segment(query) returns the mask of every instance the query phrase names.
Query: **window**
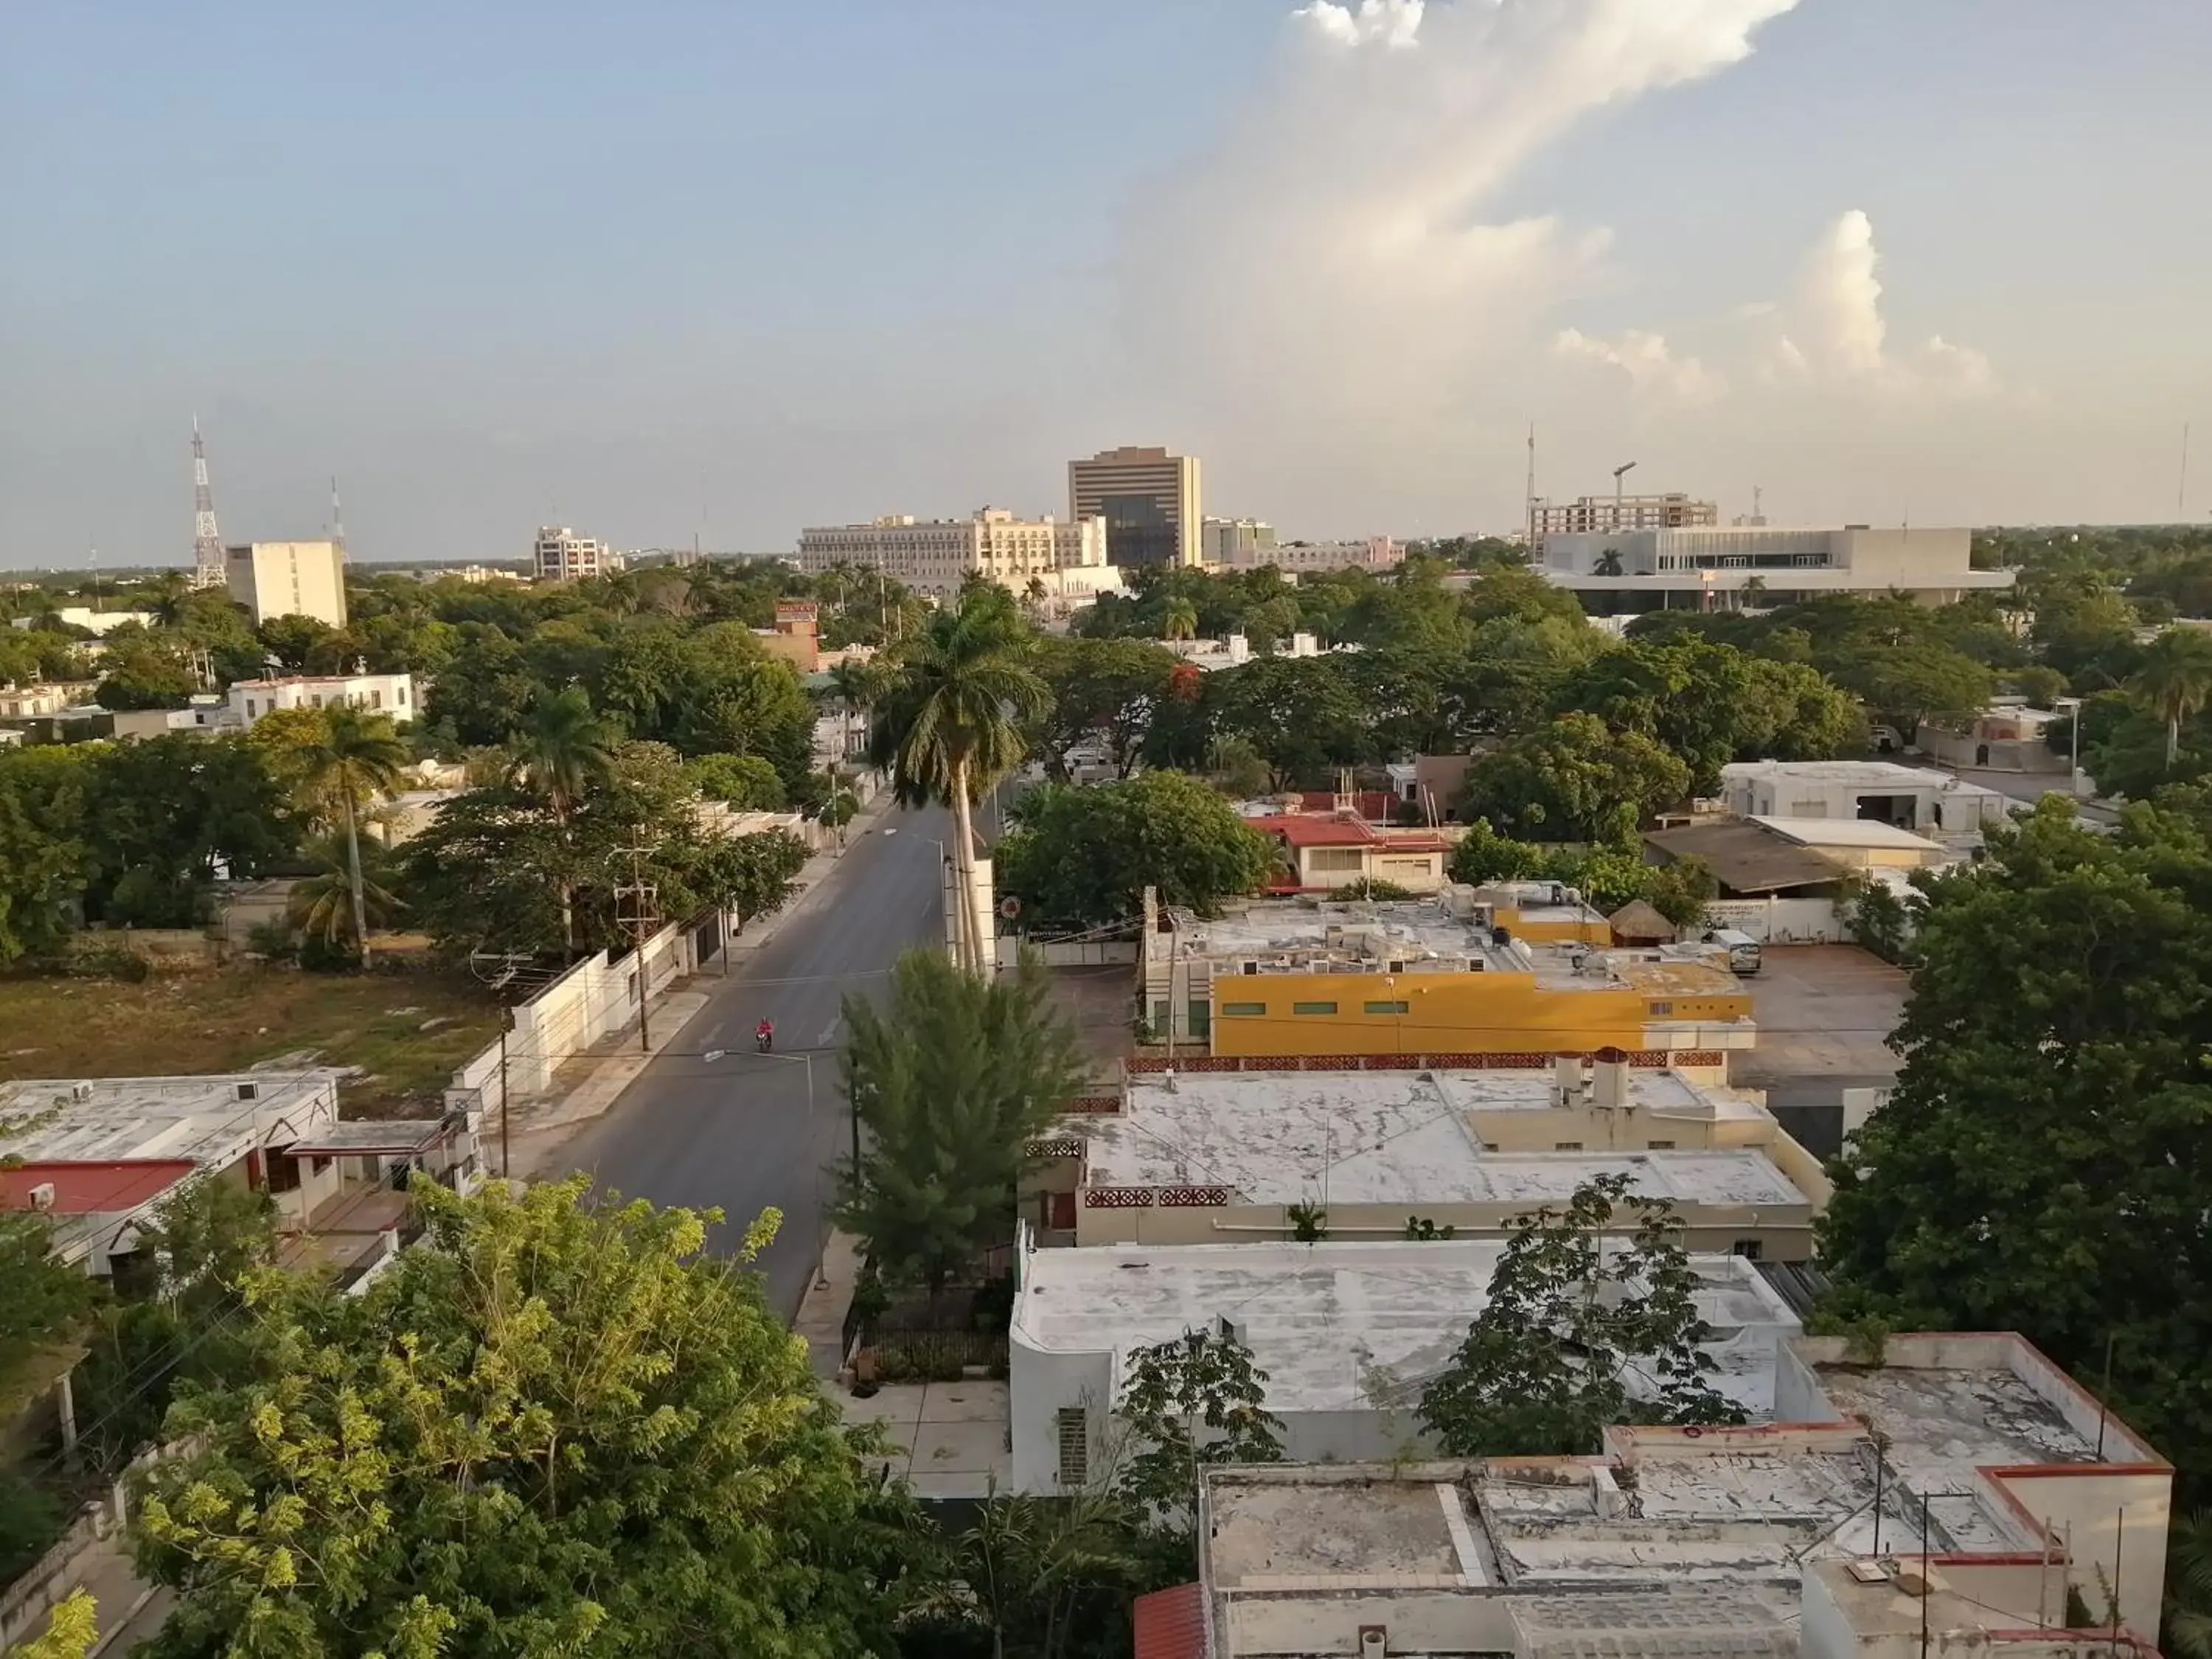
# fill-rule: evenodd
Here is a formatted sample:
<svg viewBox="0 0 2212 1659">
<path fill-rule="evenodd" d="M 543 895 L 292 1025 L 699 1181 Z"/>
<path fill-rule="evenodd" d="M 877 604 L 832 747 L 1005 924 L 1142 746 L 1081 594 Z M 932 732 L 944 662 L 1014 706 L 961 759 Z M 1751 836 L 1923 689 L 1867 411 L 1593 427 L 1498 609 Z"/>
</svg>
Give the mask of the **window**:
<svg viewBox="0 0 2212 1659">
<path fill-rule="evenodd" d="M 266 1170 L 266 1188 L 272 1194 L 288 1192 L 297 1189 L 301 1183 L 301 1173 L 297 1161 L 280 1152 L 269 1156 Z"/>
<path fill-rule="evenodd" d="M 1762 1242 L 1753 1237 L 1735 1240 L 1731 1248 L 1731 1254 L 1752 1261 L 1760 1261 L 1762 1255 Z"/>
<path fill-rule="evenodd" d="M 1267 1012 L 1267 1005 L 1263 1003 L 1246 1002 L 1223 1003 L 1220 1012 L 1224 1018 L 1251 1018 L 1264 1017 Z"/>
<path fill-rule="evenodd" d="M 1169 1023 L 1171 1004 L 1165 1000 L 1156 1000 L 1152 1005 L 1152 1024 L 1156 1030 L 1165 1031 Z"/>
<path fill-rule="evenodd" d="M 1058 1479 L 1062 1487 L 1080 1487 L 1087 1481 L 1088 1442 L 1086 1410 L 1082 1407 L 1060 1408 L 1055 1414 L 1058 1441 Z"/>
<path fill-rule="evenodd" d="M 1649 1006 L 1650 1018 L 1662 1018 L 1670 1016 L 1673 1012 L 1673 1005 L 1671 1001 L 1653 1001 Z"/>
<path fill-rule="evenodd" d="M 1555 1142 L 1555 1152 L 1580 1152 L 1583 1150 L 1583 1143 L 1578 1140 Z"/>
<path fill-rule="evenodd" d="M 1674 1150 L 1676 1144 L 1674 1139 L 1651 1139 L 1647 1142 L 1647 1150 Z"/>
<path fill-rule="evenodd" d="M 1402 1000 L 1370 1000 L 1364 1004 L 1364 1011 L 1369 1015 L 1405 1015 L 1410 1012 L 1409 1002 Z"/>
<path fill-rule="evenodd" d="M 1366 854 L 1364 848 L 1323 848 L 1311 849 L 1308 861 L 1309 867 L 1315 872 L 1358 872 L 1365 867 Z"/>
<path fill-rule="evenodd" d="M 1338 1012 L 1338 1004 L 1334 1001 L 1301 1001 L 1293 1004 L 1293 1013 L 1299 1015 L 1318 1015 L 1333 1016 Z"/>
</svg>

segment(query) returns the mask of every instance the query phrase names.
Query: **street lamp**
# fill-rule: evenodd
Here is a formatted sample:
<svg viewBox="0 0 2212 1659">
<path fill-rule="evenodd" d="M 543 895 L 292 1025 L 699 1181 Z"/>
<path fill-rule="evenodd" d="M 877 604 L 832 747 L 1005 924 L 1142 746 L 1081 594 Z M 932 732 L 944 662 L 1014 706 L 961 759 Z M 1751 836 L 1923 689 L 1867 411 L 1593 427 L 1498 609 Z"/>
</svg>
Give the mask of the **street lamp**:
<svg viewBox="0 0 2212 1659">
<path fill-rule="evenodd" d="M 1623 505 L 1623 480 L 1626 473 L 1638 466 L 1637 461 L 1630 461 L 1613 469 L 1612 473 L 1615 482 L 1615 498 L 1616 512 L 1613 528 L 1617 533 L 1625 527 L 1622 522 Z"/>
</svg>

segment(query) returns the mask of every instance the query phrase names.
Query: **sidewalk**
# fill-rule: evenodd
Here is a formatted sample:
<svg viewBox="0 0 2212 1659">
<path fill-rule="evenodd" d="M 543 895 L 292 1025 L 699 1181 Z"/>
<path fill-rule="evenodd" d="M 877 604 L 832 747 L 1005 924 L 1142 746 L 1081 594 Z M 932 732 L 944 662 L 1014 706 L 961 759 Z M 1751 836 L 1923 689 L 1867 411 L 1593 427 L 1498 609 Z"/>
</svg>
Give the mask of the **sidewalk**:
<svg viewBox="0 0 2212 1659">
<path fill-rule="evenodd" d="M 724 976 L 723 968 L 738 974 L 787 927 L 817 907 L 841 866 L 842 855 L 834 847 L 811 854 L 795 878 L 800 891 L 783 909 L 749 924 L 743 934 L 726 944 L 725 964 L 678 981 L 655 994 L 647 1007 L 650 1047 L 641 1048 L 635 1030 L 627 1027 L 565 1063 L 556 1074 L 552 1089 L 537 1097 L 516 1097 L 507 1130 L 512 1177 L 536 1181 L 556 1172 L 562 1149 L 578 1131 L 606 1113 L 654 1056 L 666 1049 L 710 999 L 712 982 Z M 891 809 L 893 799 L 885 789 L 847 826 L 847 842 Z M 497 1135 L 499 1124 L 488 1124 L 488 1139 Z"/>
</svg>

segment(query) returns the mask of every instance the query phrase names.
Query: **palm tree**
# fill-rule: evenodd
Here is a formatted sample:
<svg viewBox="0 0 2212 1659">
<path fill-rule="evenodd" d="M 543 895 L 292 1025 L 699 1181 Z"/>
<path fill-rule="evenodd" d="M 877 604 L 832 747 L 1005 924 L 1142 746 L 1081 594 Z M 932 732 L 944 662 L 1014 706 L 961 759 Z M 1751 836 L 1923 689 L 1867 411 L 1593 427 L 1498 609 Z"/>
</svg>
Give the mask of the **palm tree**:
<svg viewBox="0 0 2212 1659">
<path fill-rule="evenodd" d="M 1593 567 L 1593 574 L 1607 578 L 1618 578 L 1624 574 L 1622 556 L 1617 549 L 1606 549 L 1599 555 Z"/>
<path fill-rule="evenodd" d="M 325 709 L 325 733 L 298 751 L 295 762 L 309 799 L 337 809 L 344 829 L 354 930 L 364 966 L 369 957 L 366 896 L 360 848 L 358 817 L 371 799 L 391 795 L 398 787 L 408 757 L 388 718 L 343 703 Z"/>
<path fill-rule="evenodd" d="M 975 847 L 971 813 L 972 800 L 1011 772 L 1024 756 L 1023 725 L 1041 716 L 1050 694 L 1026 661 L 1029 640 L 1008 592 L 991 584 L 963 590 L 956 605 L 933 613 L 922 632 L 904 647 L 875 703 L 866 755 L 872 765 L 889 775 L 895 796 L 903 806 L 944 802 L 955 816 L 954 863 L 963 901 L 957 910 L 964 966 L 981 973 L 983 952 L 971 921 Z"/>
<path fill-rule="evenodd" d="M 847 657 L 829 669 L 830 685 L 840 708 L 842 725 L 840 757 L 851 753 L 854 712 L 871 706 L 882 688 L 882 673 L 872 662 Z"/>
<path fill-rule="evenodd" d="M 2170 771 L 2179 757 L 2180 724 L 2203 708 L 2212 694 L 2212 639 L 2191 629 L 2169 629 L 2151 642 L 2132 687 L 2167 722 L 2166 766 Z"/>
<path fill-rule="evenodd" d="M 190 586 L 181 573 L 171 571 L 154 579 L 142 603 L 142 608 L 152 615 L 157 628 L 173 630 L 180 628 L 189 611 Z"/>
<path fill-rule="evenodd" d="M 2163 1646 L 2178 1659 L 2212 1659 L 2212 1512 L 2173 1517 L 2169 1523 L 2169 1556 L 2166 1589 L 2166 1604 L 2163 1623 Z"/>
<path fill-rule="evenodd" d="M 356 842 L 341 845 L 335 836 L 323 836 L 309 843 L 305 854 L 319 866 L 317 875 L 296 882 L 288 900 L 287 918 L 292 926 L 336 947 L 351 938 L 360 955 L 367 956 L 366 936 L 359 931 L 363 917 L 373 926 L 388 926 L 403 905 L 389 884 L 392 880 L 392 857 L 381 843 L 371 841 L 363 857 Z"/>
<path fill-rule="evenodd" d="M 1024 589 L 1027 611 L 1033 620 L 1041 615 L 1045 602 L 1048 596 L 1049 589 L 1041 575 L 1033 574 L 1028 581 Z"/>
<path fill-rule="evenodd" d="M 509 750 L 509 776 L 515 784 L 543 802 L 564 835 L 576 809 L 590 789 L 612 780 L 614 729 L 592 709 L 587 693 L 573 686 L 542 696 Z M 572 884 L 564 877 L 558 888 L 566 948 L 573 957 L 575 945 Z"/>
<path fill-rule="evenodd" d="M 1195 605 L 1188 599 L 1178 597 L 1169 601 L 1163 610 L 1163 637 L 1170 641 L 1187 641 L 1194 637 L 1197 632 L 1198 617 Z"/>
</svg>

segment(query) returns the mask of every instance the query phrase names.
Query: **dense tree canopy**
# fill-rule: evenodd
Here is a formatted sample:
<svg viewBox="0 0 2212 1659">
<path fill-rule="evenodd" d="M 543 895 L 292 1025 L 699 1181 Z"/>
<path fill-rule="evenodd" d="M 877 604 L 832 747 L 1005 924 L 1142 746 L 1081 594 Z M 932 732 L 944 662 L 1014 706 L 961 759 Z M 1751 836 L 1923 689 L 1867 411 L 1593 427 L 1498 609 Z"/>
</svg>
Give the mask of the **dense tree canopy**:
<svg viewBox="0 0 2212 1659">
<path fill-rule="evenodd" d="M 896 1508 L 872 1486 L 797 1345 L 763 1303 L 757 1279 L 702 1255 L 708 1214 L 591 1202 L 581 1179 L 507 1196 L 501 1188 L 462 1200 L 424 1183 L 428 1235 L 359 1296 L 310 1279 L 268 1277 L 256 1285 L 242 1371 L 178 1407 L 172 1429 L 205 1437 L 201 1452 L 158 1467 L 141 1511 L 143 1568 L 179 1598 L 150 1653 L 166 1659 L 245 1653 L 415 1656 L 757 1654 L 764 1650 L 827 1659 L 886 1650 L 898 1611 Z M 773 1233 L 773 1212 L 747 1231 L 748 1256 Z"/>
<path fill-rule="evenodd" d="M 1614 732 L 1594 714 L 1567 714 L 1478 759 L 1468 774 L 1462 799 L 1462 817 L 1481 817 L 1522 840 L 1565 842 L 1620 842 L 1630 836 L 1641 821 L 1686 795 L 1692 778 L 1689 767 L 1658 741 L 1636 731 Z"/>
<path fill-rule="evenodd" d="M 2112 1341 L 2114 1406 L 2185 1470 L 2200 1494 L 2212 1473 L 2212 1089 L 2203 1064 L 2212 999 L 2212 792 L 2190 786 L 2132 809 L 2116 836 L 2076 828 L 2069 805 L 2052 799 L 2015 828 L 1990 831 L 1988 861 L 1927 881 L 1910 1003 L 1895 1040 L 1905 1063 L 1893 1095 L 1847 1147 L 1821 1231 L 1823 1256 L 1840 1287 L 1826 1314 L 1838 1321 L 1873 1316 L 1896 1328 L 2018 1329 L 2077 1374 L 2099 1374 Z"/>
<path fill-rule="evenodd" d="M 994 851 L 994 872 L 1000 892 L 1021 900 L 1024 927 L 1085 927 L 1125 920 L 1140 914 L 1143 889 L 1156 885 L 1163 903 L 1188 906 L 1202 915 L 1217 914 L 1222 898 L 1259 891 L 1274 865 L 1269 838 L 1247 827 L 1222 797 L 1186 773 L 1158 770 L 1122 781 L 1086 788 L 1047 784 L 1024 793 L 1008 811 L 1009 830 Z"/>
</svg>

